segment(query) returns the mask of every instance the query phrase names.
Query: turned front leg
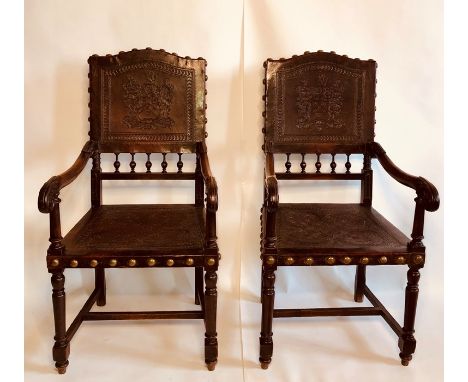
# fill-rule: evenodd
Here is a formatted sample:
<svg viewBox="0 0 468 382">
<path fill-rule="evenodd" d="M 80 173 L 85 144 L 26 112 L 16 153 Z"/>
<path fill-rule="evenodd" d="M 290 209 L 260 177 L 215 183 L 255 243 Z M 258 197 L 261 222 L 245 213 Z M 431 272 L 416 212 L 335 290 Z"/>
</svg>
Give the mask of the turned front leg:
<svg viewBox="0 0 468 382">
<path fill-rule="evenodd" d="M 70 345 L 66 338 L 66 320 L 65 291 L 64 289 L 65 277 L 61 271 L 52 274 L 51 280 L 53 291 L 52 296 L 55 327 L 55 343 L 53 347 L 53 358 L 59 374 L 64 374 L 69 363 L 68 359 L 70 350 Z"/>
<path fill-rule="evenodd" d="M 273 350 L 272 327 L 275 291 L 274 289 L 275 277 L 275 272 L 271 269 L 264 269 L 262 272 L 262 320 L 261 325 L 260 348 L 260 359 L 262 369 L 267 369 L 271 361 Z"/>
<path fill-rule="evenodd" d="M 206 329 L 205 338 L 205 361 L 210 372 L 214 369 L 217 362 L 218 352 L 218 347 L 216 327 L 217 301 L 217 290 L 216 286 L 217 282 L 217 274 L 215 270 L 208 269 L 205 274 L 205 325 Z"/>
<path fill-rule="evenodd" d="M 412 358 L 412 354 L 415 352 L 416 344 L 416 340 L 414 337 L 414 327 L 418 296 L 419 292 L 418 283 L 420 278 L 419 267 L 410 267 L 407 273 L 407 279 L 408 281 L 405 294 L 405 307 L 403 331 L 399 340 L 400 356 L 402 365 L 407 366 Z"/>
</svg>

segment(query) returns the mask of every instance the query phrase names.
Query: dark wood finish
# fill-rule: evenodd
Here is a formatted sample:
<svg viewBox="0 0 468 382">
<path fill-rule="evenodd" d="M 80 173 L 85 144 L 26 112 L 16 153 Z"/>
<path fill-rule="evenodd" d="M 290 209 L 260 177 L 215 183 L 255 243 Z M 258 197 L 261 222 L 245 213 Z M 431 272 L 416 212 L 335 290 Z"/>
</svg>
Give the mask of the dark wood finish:
<svg viewBox="0 0 468 382">
<path fill-rule="evenodd" d="M 209 370 L 213 370 L 217 361 L 218 350 L 216 326 L 217 293 L 216 286 L 219 257 L 216 232 L 216 214 L 218 206 L 218 194 L 216 181 L 211 172 L 205 141 L 206 135 L 206 62 L 203 58 L 193 59 L 147 48 L 113 55 L 89 57 L 90 67 L 90 140 L 86 143 L 76 161 L 68 170 L 46 182 L 39 192 L 38 205 L 40 211 L 50 215 L 50 243 L 46 259 L 48 269 L 52 276 L 55 335 L 53 357 L 59 373 L 64 373 L 68 364 L 70 342 L 84 320 L 168 319 L 204 319 L 206 328 L 205 341 L 205 360 Z M 201 311 L 101 312 L 89 312 L 96 302 L 97 307 L 106 305 L 106 268 L 143 268 L 192 267 L 195 272 L 195 303 L 201 306 Z M 183 205 L 102 205 L 102 180 L 195 180 L 195 203 Z M 60 190 L 77 178 L 91 158 L 91 208 L 75 226 L 62 238 L 60 220 Z M 95 268 L 95 289 L 67 330 L 65 320 L 65 278 L 62 271 L 67 268 Z M 101 153 L 114 153 L 114 172 L 103 172 L 101 168 Z M 185 153 L 194 154 L 197 163 L 195 173 L 183 172 Z M 167 153 L 178 153 L 177 172 L 168 172 Z M 136 153 L 146 153 L 145 171 L 137 171 Z M 161 171 L 154 171 L 151 153 L 162 153 Z M 128 165 L 120 163 L 129 159 Z"/>
<path fill-rule="evenodd" d="M 408 365 L 415 350 L 414 326 L 418 292 L 419 269 L 425 265 L 425 248 L 423 243 L 424 211 L 436 211 L 440 205 L 437 188 L 425 179 L 407 174 L 393 163 L 379 144 L 374 141 L 375 80 L 376 62 L 372 60 L 365 61 L 320 51 L 278 60 L 269 59 L 265 62 L 264 125 L 264 144 L 262 148 L 265 154 L 264 200 L 261 212 L 261 245 L 262 275 L 261 284 L 262 322 L 260 340 L 260 360 L 262 368 L 268 368 L 273 352 L 272 326 L 273 318 L 286 317 L 343 316 L 380 315 L 399 337 L 400 358 L 403 365 Z M 361 303 L 366 296 L 374 307 L 295 309 L 274 309 L 274 288 L 275 272 L 278 266 L 357 266 L 353 300 Z M 409 238 L 372 208 L 373 182 L 372 158 L 377 159 L 388 174 L 400 183 L 416 191 L 413 229 Z M 278 180 L 359 180 L 361 184 L 360 204 L 303 203 L 279 203 Z M 366 267 L 378 265 L 409 265 L 408 284 L 406 291 L 404 324 L 403 329 L 366 285 Z M 360 172 L 351 172 L 350 155 L 362 155 L 363 166 Z M 286 154 L 285 172 L 275 172 L 274 155 Z M 300 170 L 291 171 L 290 155 L 301 155 Z M 315 161 L 313 171 L 306 172 L 308 153 Z M 345 154 L 346 161 L 343 169 L 338 168 L 336 157 Z M 323 154 L 332 154 L 329 166 L 323 163 Z"/>
<path fill-rule="evenodd" d="M 420 278 L 419 267 L 415 266 L 408 269 L 407 276 L 408 281 L 405 293 L 405 302 L 404 325 L 398 344 L 401 351 L 400 356 L 402 365 L 407 366 L 412 358 L 412 354 L 415 352 L 416 346 L 416 340 L 414 336 L 414 328 L 416 310 L 419 291 L 418 283 Z"/>
<path fill-rule="evenodd" d="M 93 321 L 106 320 L 131 320 L 154 319 L 203 319 L 203 311 L 148 311 L 130 312 L 124 311 L 126 312 L 88 312 L 83 316 L 83 320 Z"/>
<path fill-rule="evenodd" d="M 364 291 L 366 282 L 366 265 L 357 265 L 356 268 L 355 280 L 354 301 L 357 302 L 363 302 Z"/>
<path fill-rule="evenodd" d="M 51 280 L 53 291 L 52 295 L 55 324 L 55 335 L 54 337 L 55 343 L 53 347 L 53 358 L 59 374 L 64 374 L 68 365 L 68 358 L 70 351 L 70 344 L 66 336 L 65 297 L 65 292 L 64 287 L 65 281 L 65 277 L 61 271 L 52 274 Z"/>
<path fill-rule="evenodd" d="M 349 308 L 325 308 L 303 309 L 275 309 L 273 312 L 273 317 L 276 318 L 305 317 L 312 317 L 335 316 L 365 316 L 380 315 L 381 311 L 379 308 L 355 307 L 351 307 Z"/>
</svg>

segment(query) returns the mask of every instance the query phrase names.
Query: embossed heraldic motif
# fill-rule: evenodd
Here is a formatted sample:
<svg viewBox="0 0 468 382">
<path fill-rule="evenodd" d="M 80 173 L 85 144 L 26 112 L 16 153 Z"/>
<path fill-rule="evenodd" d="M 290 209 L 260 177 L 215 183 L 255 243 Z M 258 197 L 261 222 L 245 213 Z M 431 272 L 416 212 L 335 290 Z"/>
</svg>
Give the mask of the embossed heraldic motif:
<svg viewBox="0 0 468 382">
<path fill-rule="evenodd" d="M 170 116 L 171 108 L 174 95 L 174 85 L 170 83 L 167 79 L 163 81 L 158 81 L 158 75 L 154 72 L 148 71 L 146 76 L 142 81 L 138 81 L 134 76 L 128 75 L 122 85 L 122 93 L 124 101 L 128 114 L 123 118 L 123 122 L 128 128 L 135 129 L 148 129 L 169 128 L 173 126 L 175 122 Z"/>
<path fill-rule="evenodd" d="M 321 132 L 328 129 L 336 130 L 342 128 L 344 124 L 341 114 L 343 105 L 344 91 L 344 85 L 342 81 L 338 79 L 332 80 L 326 73 L 322 73 L 317 76 L 317 81 L 313 81 L 309 79 L 302 80 L 296 88 L 297 92 L 296 100 L 297 116 L 296 127 L 299 129 L 309 129 Z"/>
<path fill-rule="evenodd" d="M 298 143 L 321 143 L 334 142 L 338 144 L 346 144 L 359 143 L 373 138 L 373 118 L 367 118 L 364 106 L 365 79 L 366 75 L 362 69 L 352 68 L 326 63 L 306 63 L 295 65 L 279 62 L 273 62 L 268 88 L 269 100 L 267 104 L 267 112 L 270 116 L 267 120 L 267 141 L 272 138 L 274 142 L 279 144 Z"/>
</svg>

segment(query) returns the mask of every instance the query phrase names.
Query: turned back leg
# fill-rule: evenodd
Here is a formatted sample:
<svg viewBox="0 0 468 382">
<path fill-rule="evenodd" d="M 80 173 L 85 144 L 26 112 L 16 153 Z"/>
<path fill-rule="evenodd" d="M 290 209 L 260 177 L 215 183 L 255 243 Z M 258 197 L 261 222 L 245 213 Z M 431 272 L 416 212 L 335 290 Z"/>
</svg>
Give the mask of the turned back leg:
<svg viewBox="0 0 468 382">
<path fill-rule="evenodd" d="M 96 302 L 98 306 L 102 306 L 106 305 L 106 286 L 105 273 L 105 269 L 101 268 L 96 268 L 95 271 L 95 286 L 97 290 L 99 290 L 98 296 Z"/>
<path fill-rule="evenodd" d="M 195 303 L 196 305 L 200 305 L 200 298 L 204 299 L 203 298 L 203 267 L 195 267 Z"/>
<path fill-rule="evenodd" d="M 354 301 L 357 302 L 362 302 L 363 300 L 364 293 L 364 289 L 366 282 L 366 266 L 364 265 L 357 265 L 356 270 L 355 280 L 354 295 Z"/>
</svg>

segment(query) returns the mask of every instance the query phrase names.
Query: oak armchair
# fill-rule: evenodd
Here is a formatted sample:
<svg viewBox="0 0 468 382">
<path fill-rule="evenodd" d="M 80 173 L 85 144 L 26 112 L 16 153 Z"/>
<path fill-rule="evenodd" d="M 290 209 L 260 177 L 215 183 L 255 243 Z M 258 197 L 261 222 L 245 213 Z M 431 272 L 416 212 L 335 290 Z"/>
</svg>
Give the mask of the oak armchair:
<svg viewBox="0 0 468 382">
<path fill-rule="evenodd" d="M 218 194 L 216 181 L 211 172 L 205 141 L 206 79 L 206 62 L 203 58 L 193 59 L 148 48 L 104 56 L 91 56 L 88 61 L 90 66 L 90 138 L 70 169 L 46 182 L 39 193 L 38 205 L 40 212 L 50 214 L 50 245 L 47 251 L 47 267 L 52 276 L 52 295 L 55 325 L 53 356 L 58 373 L 64 374 L 69 363 L 70 342 L 83 321 L 92 320 L 163 319 L 203 319 L 205 323 L 205 361 L 209 370 L 214 370 L 218 353 L 216 325 L 218 250 L 216 232 L 216 213 L 218 206 Z M 189 267 L 195 270 L 195 303 L 201 306 L 201 310 L 179 311 L 91 312 L 92 305 L 102 306 L 106 304 L 105 270 L 115 268 L 166 268 Z M 103 205 L 102 200 L 102 181 L 107 180 L 193 180 L 195 184 L 195 204 L 167 204 Z M 69 233 L 62 237 L 60 221 L 60 190 L 72 182 L 83 170 L 92 158 L 91 183 L 91 208 Z M 65 268 L 92 268 L 95 273 L 95 289 L 67 330 L 65 319 Z M 101 168 L 102 153 L 115 153 L 114 172 L 104 172 Z M 183 172 L 182 154 L 196 154 L 196 167 L 194 172 Z M 146 171 L 136 171 L 135 153 L 147 154 Z M 177 172 L 168 172 L 167 153 L 178 153 Z M 151 158 L 152 152 L 162 156 L 161 169 L 155 171 Z M 124 171 L 119 160 L 125 152 L 129 161 L 129 171 Z"/>
<path fill-rule="evenodd" d="M 285 59 L 265 61 L 264 128 L 264 144 L 262 148 L 265 154 L 264 199 L 261 211 L 262 317 L 260 340 L 260 360 L 262 368 L 268 368 L 273 353 L 272 318 L 328 316 L 381 316 L 398 336 L 401 362 L 407 366 L 415 350 L 414 328 L 420 270 L 425 264 L 425 248 L 423 242 L 424 211 L 436 211 L 439 206 L 439 196 L 436 188 L 426 179 L 406 174 L 392 162 L 378 143 L 374 142 L 375 78 L 377 63 L 372 60 L 365 61 L 319 51 Z M 279 266 L 356 266 L 354 300 L 361 303 L 365 295 L 373 306 L 367 307 L 297 309 L 274 309 L 275 283 L 275 272 Z M 385 170 L 398 182 L 415 190 L 416 196 L 413 228 L 410 239 L 372 207 L 372 174 L 371 161 L 376 158 Z M 359 180 L 361 184 L 361 199 L 359 204 L 308 203 L 279 203 L 278 180 Z M 398 323 L 366 285 L 366 266 L 408 265 L 404 320 L 403 327 Z M 364 159 L 361 172 L 351 172 L 350 155 L 359 155 Z M 285 172 L 276 172 L 274 165 L 274 157 L 285 153 Z M 300 172 L 292 172 L 291 156 L 295 153 L 301 157 Z M 323 168 L 321 160 L 326 154 L 332 157 L 329 169 Z M 343 171 L 338 171 L 336 159 L 339 155 L 346 160 Z M 307 170 L 306 156 L 315 158 L 313 170 Z"/>
</svg>

